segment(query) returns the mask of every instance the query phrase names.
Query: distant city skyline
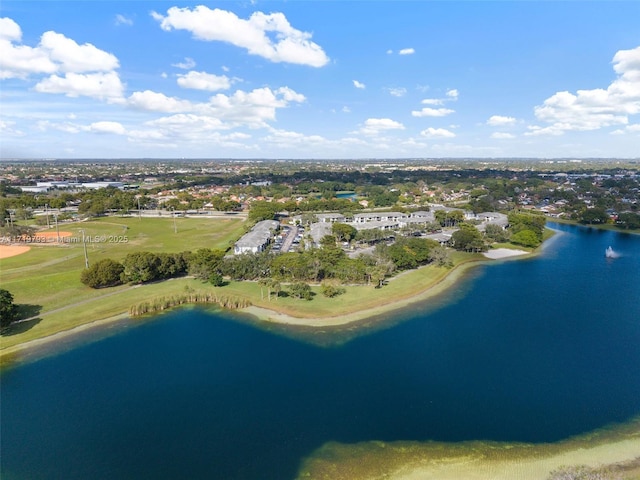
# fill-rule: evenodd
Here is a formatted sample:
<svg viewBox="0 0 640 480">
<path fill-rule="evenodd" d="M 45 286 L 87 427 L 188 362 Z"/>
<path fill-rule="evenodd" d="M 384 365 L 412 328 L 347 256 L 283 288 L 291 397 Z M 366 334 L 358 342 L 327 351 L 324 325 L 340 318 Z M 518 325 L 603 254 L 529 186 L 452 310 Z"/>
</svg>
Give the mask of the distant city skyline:
<svg viewBox="0 0 640 480">
<path fill-rule="evenodd" d="M 0 5 L 0 157 L 5 158 L 327 158 L 635 158 L 640 157 L 640 2 L 577 1 L 567 2 L 306 1 L 290 2 L 239 1 L 179 3 L 168 1 L 4 1 Z"/>
</svg>

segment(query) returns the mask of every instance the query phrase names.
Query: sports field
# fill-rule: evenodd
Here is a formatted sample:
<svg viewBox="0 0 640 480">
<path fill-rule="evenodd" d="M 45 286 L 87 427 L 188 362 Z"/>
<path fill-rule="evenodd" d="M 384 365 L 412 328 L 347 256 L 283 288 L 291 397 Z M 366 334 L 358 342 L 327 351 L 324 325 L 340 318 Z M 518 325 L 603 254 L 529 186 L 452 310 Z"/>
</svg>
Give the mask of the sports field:
<svg viewBox="0 0 640 480">
<path fill-rule="evenodd" d="M 97 320 L 111 313 L 125 312 L 130 305 L 140 301 L 128 285 L 105 289 L 92 289 L 80 283 L 80 275 L 85 266 L 85 248 L 87 261 L 91 264 L 105 258 L 120 260 L 128 253 L 141 251 L 160 252 L 176 252 L 201 248 L 216 248 L 225 250 L 243 234 L 244 221 L 236 218 L 136 218 L 107 217 L 93 220 L 60 225 L 60 238 L 58 242 L 58 232 L 52 229 L 32 239 L 9 246 L 3 246 L 4 258 L 0 257 L 0 281 L 2 288 L 11 292 L 15 302 L 29 316 L 48 314 L 33 325 L 23 325 L 24 333 L 1 336 L 2 348 L 63 330 L 88 321 Z M 166 290 L 158 285 L 151 285 L 141 290 Z M 99 304 L 102 313 L 94 311 Z"/>
</svg>

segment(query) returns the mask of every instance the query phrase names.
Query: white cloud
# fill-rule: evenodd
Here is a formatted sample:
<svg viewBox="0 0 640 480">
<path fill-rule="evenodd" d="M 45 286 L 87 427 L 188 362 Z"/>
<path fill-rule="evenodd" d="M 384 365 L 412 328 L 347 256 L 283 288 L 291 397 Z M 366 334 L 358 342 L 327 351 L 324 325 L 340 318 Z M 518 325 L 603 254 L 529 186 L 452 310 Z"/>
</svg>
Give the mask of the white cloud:
<svg viewBox="0 0 640 480">
<path fill-rule="evenodd" d="M 57 65 L 53 63 L 47 54 L 40 49 L 22 45 L 15 45 L 3 38 L 0 42 L 0 50 L 3 52 L 0 56 L 0 79 L 17 78 L 25 78 L 32 74 L 47 74 L 54 73 L 57 69 Z"/>
<path fill-rule="evenodd" d="M 342 108 L 342 112 L 345 113 L 351 113 L 351 109 L 347 106 L 345 106 Z"/>
<path fill-rule="evenodd" d="M 512 117 L 496 115 L 492 115 L 487 121 L 487 125 L 492 126 L 501 126 L 512 125 L 516 123 L 516 118 Z"/>
<path fill-rule="evenodd" d="M 232 12 L 219 9 L 213 9 L 200 5 L 193 9 L 170 7 L 165 16 L 152 11 L 153 18 L 159 21 L 161 28 L 166 31 L 182 29 L 191 32 L 196 39 L 208 41 L 223 41 L 247 50 L 250 54 L 260 56 L 273 62 L 283 62 L 320 67 L 325 65 L 330 61 L 321 47 L 310 40 L 311 34 L 293 28 L 282 13 L 265 14 L 261 12 L 254 12 L 248 20 L 240 19 Z M 271 39 L 269 35 L 275 36 L 275 41 Z"/>
<path fill-rule="evenodd" d="M 55 72 L 58 67 L 50 58 L 48 54 L 39 47 L 34 48 L 26 45 L 15 45 L 14 42 L 19 42 L 22 37 L 21 27 L 13 20 L 5 17 L 0 19 L 0 49 L 3 53 L 0 56 L 0 78 L 4 79 L 11 78 L 25 78 L 31 74 L 50 74 Z"/>
<path fill-rule="evenodd" d="M 568 127 L 561 124 L 557 124 L 547 127 L 542 127 L 534 125 L 527 127 L 529 131 L 524 133 L 525 136 L 544 136 L 542 135 L 558 136 L 563 135 L 565 131 L 569 129 Z"/>
<path fill-rule="evenodd" d="M 36 128 L 40 131 L 56 130 L 62 132 L 71 134 L 75 134 L 79 133 L 84 130 L 88 130 L 88 127 L 84 127 L 70 122 L 64 122 L 60 123 L 52 122 L 48 120 L 41 120 L 35 123 Z"/>
<path fill-rule="evenodd" d="M 623 129 L 618 129 L 614 131 L 610 132 L 612 135 L 624 135 L 628 133 L 640 133 L 640 124 L 632 124 L 634 125 L 629 125 L 627 126 Z"/>
<path fill-rule="evenodd" d="M 191 71 L 186 74 L 178 75 L 177 84 L 184 88 L 210 91 L 225 90 L 230 88 L 231 82 L 229 78 L 225 76 L 219 76 L 202 72 Z"/>
<path fill-rule="evenodd" d="M 365 89 L 366 87 L 366 85 L 365 84 L 360 82 L 356 80 L 353 80 L 353 86 L 359 89 Z"/>
<path fill-rule="evenodd" d="M 224 124 L 220 119 L 207 116 L 192 114 L 177 114 L 167 117 L 163 117 L 146 123 L 145 125 L 155 127 L 160 127 L 167 132 L 174 136 L 178 133 L 185 138 L 196 134 L 199 132 L 226 129 L 230 127 Z"/>
<path fill-rule="evenodd" d="M 208 102 L 195 103 L 174 97 L 169 97 L 161 93 L 151 91 L 135 92 L 128 99 L 128 103 L 131 107 L 143 110 L 180 114 L 192 114 L 193 116 L 173 117 L 181 121 L 190 120 L 197 117 L 199 123 L 204 122 L 203 118 L 207 117 L 221 121 L 227 122 L 226 127 L 244 125 L 252 128 L 265 127 L 268 121 L 275 120 L 277 109 L 286 107 L 293 103 L 301 103 L 307 100 L 304 96 L 287 87 L 281 87 L 275 90 L 264 87 L 247 92 L 239 90 L 230 95 L 219 93 L 209 98 Z"/>
<path fill-rule="evenodd" d="M 377 135 L 382 132 L 386 131 L 395 130 L 403 130 L 405 127 L 401 123 L 388 118 L 368 118 L 365 122 L 361 129 L 357 132 L 362 134 L 371 135 Z"/>
<path fill-rule="evenodd" d="M 165 148 L 183 147 L 187 144 L 199 147 L 205 146 L 209 148 L 213 146 L 244 150 L 257 150 L 255 143 L 247 144 L 241 142 L 253 138 L 249 134 L 242 132 L 232 132 L 224 133 L 231 127 L 218 119 L 202 115 L 190 114 L 177 114 L 144 123 L 145 129 L 133 130 L 127 134 L 130 141 L 151 146 L 158 146 Z"/>
<path fill-rule="evenodd" d="M 399 50 L 398 54 L 401 55 L 410 55 L 415 53 L 415 49 L 413 48 L 407 48 Z"/>
<path fill-rule="evenodd" d="M 267 121 L 275 120 L 277 108 L 286 108 L 291 102 L 301 103 L 307 100 L 304 96 L 287 87 L 282 87 L 274 91 L 266 87 L 246 92 L 239 90 L 230 96 L 218 94 L 210 98 L 208 104 L 203 106 L 202 110 L 208 114 L 234 122 L 238 122 L 253 127 L 265 127 Z"/>
<path fill-rule="evenodd" d="M 640 113 L 640 46 L 630 50 L 621 50 L 616 53 L 613 59 L 613 69 L 619 76 L 605 89 L 579 90 L 574 94 L 567 91 L 558 92 L 544 101 L 544 103 L 534 108 L 534 113 L 539 120 L 549 123 L 550 127 L 545 128 L 535 127 L 528 134 L 535 135 L 544 133 L 560 134 L 564 131 L 577 130 L 594 130 L 609 126 L 628 124 L 629 116 Z"/>
<path fill-rule="evenodd" d="M 22 37 L 22 32 L 20 27 L 12 18 L 4 17 L 0 19 L 0 39 L 4 40 L 15 41 L 20 41 Z"/>
<path fill-rule="evenodd" d="M 70 73 L 66 73 L 64 77 L 56 75 L 52 75 L 36 84 L 34 88 L 37 92 L 44 93 L 64 94 L 69 97 L 76 97 L 83 96 L 90 97 L 115 103 L 121 102 L 124 88 L 116 72 L 109 72 L 107 73 L 94 73 L 88 74 Z"/>
<path fill-rule="evenodd" d="M 108 121 L 101 121 L 99 122 L 94 122 L 89 126 L 88 130 L 95 133 L 123 135 L 127 132 L 123 125 L 118 122 Z"/>
<path fill-rule="evenodd" d="M 173 97 L 169 97 L 161 93 L 146 90 L 141 92 L 135 92 L 127 99 L 128 105 L 134 108 L 142 110 L 159 112 L 174 113 L 189 111 L 193 110 L 194 106 L 191 102 Z"/>
<path fill-rule="evenodd" d="M 287 102 L 291 102 L 302 103 L 306 101 L 306 97 L 302 94 L 296 92 L 288 87 L 281 87 L 274 91 L 278 94 L 282 95 L 283 99 Z"/>
<path fill-rule="evenodd" d="M 195 60 L 189 57 L 185 57 L 184 61 L 171 65 L 174 67 L 182 69 L 187 70 L 194 68 L 196 64 Z"/>
<path fill-rule="evenodd" d="M 118 68 L 119 64 L 117 58 L 113 55 L 97 48 L 93 45 L 88 43 L 81 45 L 77 44 L 75 41 L 53 31 L 48 31 L 42 35 L 40 44 L 41 48 L 48 52 L 51 59 L 55 62 L 59 62 L 59 69 L 63 72 L 87 72 L 110 71 Z"/>
<path fill-rule="evenodd" d="M 426 107 L 418 111 L 411 111 L 412 116 L 417 117 L 440 117 L 448 115 L 454 113 L 455 111 L 450 109 L 444 108 L 439 108 L 437 109 Z"/>
<path fill-rule="evenodd" d="M 454 101 L 458 100 L 459 93 L 457 89 L 448 89 L 445 94 L 447 98 L 427 98 L 422 100 L 421 103 L 424 105 L 434 105 L 436 106 L 445 104 L 445 102 Z M 421 115 L 413 115 L 416 116 L 441 116 L 450 113 L 453 113 L 453 110 L 442 109 L 438 109 L 434 115 L 434 109 L 422 109 L 426 112 Z M 421 90 L 426 90 L 429 88 L 427 87 Z M 449 113 L 445 113 L 442 111 L 446 111 Z"/>
<path fill-rule="evenodd" d="M 421 135 L 428 138 L 453 138 L 456 136 L 455 133 L 450 131 L 443 128 L 434 128 L 430 127 L 420 133 Z"/>
<path fill-rule="evenodd" d="M 35 47 L 13 43 L 21 40 L 21 30 L 17 23 L 7 17 L 0 20 L 0 49 L 3 53 L 0 57 L 0 78 L 21 78 L 25 79 L 31 75 L 48 74 L 49 78 L 41 80 L 35 87 L 36 91 L 46 93 L 61 93 L 71 97 L 84 96 L 115 101 L 122 96 L 123 87 L 115 70 L 119 65 L 118 59 L 112 54 L 104 51 L 88 43 L 81 45 L 61 34 L 51 31 L 45 32 L 41 37 L 40 43 Z M 54 74 L 57 73 L 64 73 L 63 77 Z"/>
<path fill-rule="evenodd" d="M 0 131 L 3 135 L 10 136 L 22 136 L 25 134 L 20 130 L 15 128 L 16 122 L 12 121 L 6 121 L 0 120 Z"/>
<path fill-rule="evenodd" d="M 326 146 L 325 144 L 329 143 L 327 139 L 319 135 L 306 135 L 298 132 L 275 129 L 271 129 L 271 134 L 261 138 L 266 142 L 277 145 L 280 147 L 288 148 L 297 147 L 301 147 L 305 148 L 309 145 L 320 146 Z"/>
<path fill-rule="evenodd" d="M 400 88 L 389 88 L 388 90 L 391 95 L 397 97 L 401 97 L 405 95 L 406 95 L 407 91 L 406 88 L 398 87 Z"/>
<path fill-rule="evenodd" d="M 132 26 L 133 24 L 133 20 L 121 14 L 117 14 L 115 18 L 115 25 L 118 26 L 123 25 L 128 26 Z"/>
<path fill-rule="evenodd" d="M 128 133 L 128 137 L 133 140 L 148 141 L 146 140 L 153 141 L 160 140 L 164 139 L 164 134 L 157 130 L 133 130 Z"/>
<path fill-rule="evenodd" d="M 515 135 L 511 134 L 512 133 L 500 132 L 494 132 L 491 136 L 492 139 L 511 139 L 515 138 Z"/>
</svg>

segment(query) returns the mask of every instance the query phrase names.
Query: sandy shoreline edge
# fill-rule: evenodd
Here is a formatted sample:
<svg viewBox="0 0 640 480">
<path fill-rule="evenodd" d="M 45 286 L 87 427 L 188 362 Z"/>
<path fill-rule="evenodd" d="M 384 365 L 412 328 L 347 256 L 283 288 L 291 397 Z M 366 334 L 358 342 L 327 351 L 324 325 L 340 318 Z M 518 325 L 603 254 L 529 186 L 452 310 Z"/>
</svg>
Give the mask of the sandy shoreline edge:
<svg viewBox="0 0 640 480">
<path fill-rule="evenodd" d="M 329 442 L 321 447 L 304 460 L 297 478 L 326 478 L 327 472 L 332 472 L 334 480 L 363 480 L 372 478 L 374 469 L 377 477 L 393 480 L 514 480 L 547 480 L 550 473 L 562 467 L 583 465 L 592 468 L 605 468 L 626 464 L 632 477 L 612 476 L 591 476 L 587 478 L 636 478 L 640 471 L 640 418 L 636 417 L 626 423 L 613 425 L 553 443 L 520 443 L 484 441 L 440 442 L 408 442 L 404 441 L 388 442 L 374 441 L 351 444 Z"/>
</svg>

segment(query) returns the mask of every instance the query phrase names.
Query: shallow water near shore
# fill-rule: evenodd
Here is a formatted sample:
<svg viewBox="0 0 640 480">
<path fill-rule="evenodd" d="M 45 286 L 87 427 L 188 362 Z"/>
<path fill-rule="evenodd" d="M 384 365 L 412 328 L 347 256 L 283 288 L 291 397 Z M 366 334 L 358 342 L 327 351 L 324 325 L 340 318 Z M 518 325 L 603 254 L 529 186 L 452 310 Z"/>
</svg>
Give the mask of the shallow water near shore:
<svg viewBox="0 0 640 480">
<path fill-rule="evenodd" d="M 538 257 L 478 267 L 452 302 L 426 314 L 420 306 L 401 311 L 402 321 L 325 349 L 200 309 L 179 310 L 95 342 L 8 370 L 1 377 L 2 413 L 2 478 L 136 478 L 293 479 L 299 474 L 303 461 L 327 443 L 399 442 L 461 442 L 476 440 L 513 443 L 553 443 L 640 416 L 640 236 L 553 224 L 561 232 Z M 621 254 L 617 259 L 604 258 L 608 245 Z"/>
</svg>

